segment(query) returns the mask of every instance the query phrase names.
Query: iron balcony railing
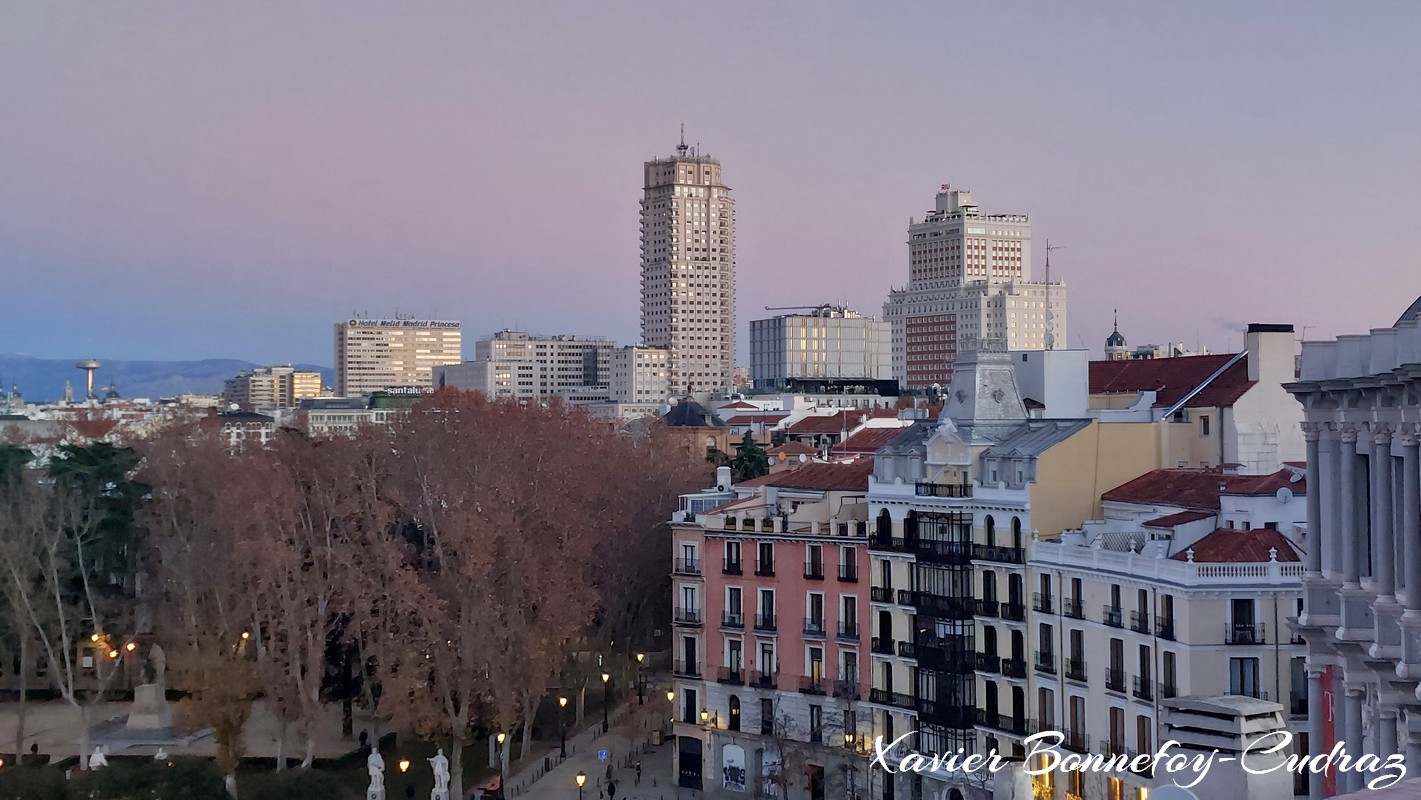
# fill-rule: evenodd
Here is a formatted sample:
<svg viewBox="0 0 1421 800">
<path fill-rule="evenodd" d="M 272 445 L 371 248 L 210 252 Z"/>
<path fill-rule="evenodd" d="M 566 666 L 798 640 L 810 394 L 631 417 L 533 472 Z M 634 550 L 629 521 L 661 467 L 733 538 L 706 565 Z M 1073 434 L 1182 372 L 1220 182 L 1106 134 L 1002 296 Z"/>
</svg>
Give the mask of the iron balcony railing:
<svg viewBox="0 0 1421 800">
<path fill-rule="evenodd" d="M 977 721 L 979 725 L 1018 736 L 1028 736 L 1029 726 L 1025 716 L 1015 716 L 1002 714 L 991 710 L 978 709 L 976 713 Z"/>
<path fill-rule="evenodd" d="M 1010 547 L 974 544 L 974 556 L 975 560 L 1012 564 L 1024 564 L 1024 548 L 1018 547 Z"/>
<path fill-rule="evenodd" d="M 968 484 L 941 484 L 926 482 L 916 482 L 914 495 L 928 497 L 959 498 L 972 498 L 972 486 Z"/>
<path fill-rule="evenodd" d="M 675 675 L 679 677 L 690 677 L 699 678 L 701 674 L 700 666 L 699 662 L 693 661 L 687 661 L 678 659 L 674 662 L 673 669 Z"/>
<path fill-rule="evenodd" d="M 764 631 L 777 631 L 776 616 L 772 614 L 757 614 L 754 623 L 754 629 Z"/>
<path fill-rule="evenodd" d="M 892 587 L 879 587 L 875 586 L 870 588 L 870 598 L 872 602 L 887 603 L 895 603 L 895 593 Z"/>
<path fill-rule="evenodd" d="M 824 577 L 824 567 L 823 562 L 806 561 L 804 568 L 804 578 L 814 580 L 822 580 Z"/>
<path fill-rule="evenodd" d="M 805 636 L 817 637 L 821 638 L 826 636 L 825 623 L 822 618 L 805 618 L 803 632 Z"/>
<path fill-rule="evenodd" d="M 698 559 L 676 558 L 673 569 L 675 574 L 682 575 L 696 576 L 701 575 L 701 563 Z"/>
<path fill-rule="evenodd" d="M 989 618 L 998 618 L 1000 611 L 1000 603 L 994 599 L 978 599 L 974 601 L 975 616 Z"/>
<path fill-rule="evenodd" d="M 873 637 L 871 640 L 871 651 L 878 654 L 887 655 L 893 655 L 895 652 L 895 640 L 887 637 Z"/>
<path fill-rule="evenodd" d="M 1133 688 L 1132 692 L 1133 696 L 1142 700 L 1153 701 L 1153 683 L 1148 676 L 1135 676 L 1133 679 Z"/>
<path fill-rule="evenodd" d="M 1050 614 L 1054 614 L 1054 603 L 1053 596 L 1048 593 L 1044 594 L 1039 592 L 1033 594 L 1033 610 L 1039 613 Z"/>
<path fill-rule="evenodd" d="M 851 563 L 839 565 L 838 580 L 841 582 L 854 583 L 858 582 L 859 578 L 858 570 L 856 564 Z"/>
<path fill-rule="evenodd" d="M 859 640 L 859 629 L 856 622 L 851 621 L 845 622 L 841 621 L 838 625 L 837 630 L 837 638 L 843 640 L 855 641 Z"/>
<path fill-rule="evenodd" d="M 999 655 L 992 653 L 977 653 L 975 658 L 977 671 L 995 674 L 1001 672 L 1001 667 L 1002 661 Z"/>
<path fill-rule="evenodd" d="M 730 575 L 743 575 L 743 562 L 740 560 L 723 559 L 723 574 Z"/>
<path fill-rule="evenodd" d="M 799 689 L 801 693 L 817 695 L 828 695 L 828 681 L 821 677 L 801 676 Z"/>
<path fill-rule="evenodd" d="M 717 680 L 719 683 L 735 685 L 743 685 L 745 678 L 745 672 L 743 668 L 735 667 L 721 667 L 718 669 Z"/>
<path fill-rule="evenodd" d="M 774 671 L 767 672 L 762 671 L 754 671 L 750 673 L 749 685 L 754 688 L 767 689 L 776 689 L 778 672 Z"/>
<path fill-rule="evenodd" d="M 1158 693 L 1161 699 L 1168 699 L 1177 697 L 1177 686 L 1172 682 L 1166 682 L 1162 681 L 1158 683 Z"/>
<path fill-rule="evenodd" d="M 743 613 L 723 612 L 722 623 L 722 628 L 737 629 L 743 629 L 745 624 Z"/>
<path fill-rule="evenodd" d="M 1008 602 L 1001 605 L 1001 618 L 1010 621 L 1023 622 L 1025 615 L 1025 604 Z"/>
<path fill-rule="evenodd" d="M 1151 634 L 1150 620 L 1152 619 L 1148 613 L 1133 610 L 1130 614 L 1130 629 L 1135 632 L 1146 634 Z"/>
<path fill-rule="evenodd" d="M 1158 637 L 1171 641 L 1175 640 L 1175 623 L 1173 617 L 1155 616 L 1155 630 Z"/>
<path fill-rule="evenodd" d="M 1007 678 L 1025 679 L 1027 671 L 1027 665 L 1024 659 L 1003 659 L 1001 662 L 1001 674 Z"/>
<path fill-rule="evenodd" d="M 1035 657 L 1035 669 L 1039 672 L 1052 675 L 1056 675 L 1057 671 L 1054 653 L 1047 651 L 1037 651 Z"/>
<path fill-rule="evenodd" d="M 1076 619 L 1084 619 L 1083 606 L 1080 598 L 1076 597 L 1068 597 L 1062 599 L 1062 612 L 1065 617 Z"/>
<path fill-rule="evenodd" d="M 1265 644 L 1265 626 L 1262 624 L 1234 622 L 1225 626 L 1225 643 L 1238 645 Z"/>
<path fill-rule="evenodd" d="M 1103 622 L 1108 626 L 1118 628 L 1123 628 L 1123 613 L 1120 607 L 1107 605 L 1103 607 Z"/>
<path fill-rule="evenodd" d="M 909 694 L 874 688 L 870 690 L 869 702 L 884 705 L 889 705 L 912 710 L 916 709 L 915 699 Z"/>
<path fill-rule="evenodd" d="M 1105 686 L 1107 690 L 1123 694 L 1125 691 L 1126 680 L 1125 679 L 1125 671 L 1113 668 L 1107 668 L 1106 673 Z"/>
<path fill-rule="evenodd" d="M 690 608 L 684 608 L 676 607 L 674 611 L 673 619 L 676 624 L 685 625 L 697 626 L 702 624 L 702 613 L 700 609 Z"/>
<path fill-rule="evenodd" d="M 754 575 L 762 577 L 773 577 L 775 573 L 773 560 L 769 561 L 758 560 L 755 568 Z"/>
<path fill-rule="evenodd" d="M 1072 658 L 1064 660 L 1064 676 L 1068 679 L 1080 682 L 1087 682 L 1087 666 L 1085 660 L 1080 658 Z"/>
</svg>

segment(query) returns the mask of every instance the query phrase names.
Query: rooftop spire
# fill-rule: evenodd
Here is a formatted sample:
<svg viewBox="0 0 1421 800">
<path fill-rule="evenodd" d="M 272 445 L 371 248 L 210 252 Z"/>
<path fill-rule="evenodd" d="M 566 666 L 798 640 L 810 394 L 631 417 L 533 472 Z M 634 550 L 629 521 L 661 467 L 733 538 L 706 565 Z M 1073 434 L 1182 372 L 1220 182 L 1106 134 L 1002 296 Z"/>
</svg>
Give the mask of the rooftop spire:
<svg viewBox="0 0 1421 800">
<path fill-rule="evenodd" d="M 685 141 L 685 126 L 683 121 L 680 127 L 680 142 L 677 148 L 677 152 L 681 157 L 685 157 L 688 150 L 689 149 Z"/>
</svg>

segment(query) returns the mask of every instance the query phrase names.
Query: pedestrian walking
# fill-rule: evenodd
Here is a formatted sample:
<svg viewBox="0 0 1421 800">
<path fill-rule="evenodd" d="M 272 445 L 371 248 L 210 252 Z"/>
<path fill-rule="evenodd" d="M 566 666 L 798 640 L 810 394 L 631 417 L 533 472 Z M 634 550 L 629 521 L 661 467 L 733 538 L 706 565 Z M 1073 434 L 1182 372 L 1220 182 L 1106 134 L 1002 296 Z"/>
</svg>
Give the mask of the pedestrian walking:
<svg viewBox="0 0 1421 800">
<path fill-rule="evenodd" d="M 634 785 L 639 785 L 641 779 L 642 773 L 642 765 L 639 759 L 635 765 L 635 780 Z"/>
</svg>

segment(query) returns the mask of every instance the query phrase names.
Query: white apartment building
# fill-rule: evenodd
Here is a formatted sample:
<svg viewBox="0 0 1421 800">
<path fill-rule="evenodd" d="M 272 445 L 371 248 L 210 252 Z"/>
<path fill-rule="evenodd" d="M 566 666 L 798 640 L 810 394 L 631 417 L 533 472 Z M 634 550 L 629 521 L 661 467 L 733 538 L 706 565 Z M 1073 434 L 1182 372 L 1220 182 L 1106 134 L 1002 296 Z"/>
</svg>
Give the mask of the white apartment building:
<svg viewBox="0 0 1421 800">
<path fill-rule="evenodd" d="M 809 313 L 781 315 L 768 319 L 752 320 L 750 324 L 751 376 L 754 389 L 769 390 L 783 389 L 791 378 L 823 379 L 858 378 L 873 380 L 890 380 L 892 376 L 891 351 L 891 326 L 885 321 L 863 316 L 849 309 L 825 304 Z"/>
<path fill-rule="evenodd" d="M 643 345 L 629 345 L 612 351 L 609 366 L 609 398 L 611 402 L 622 404 L 660 404 L 668 397 L 670 390 L 669 353 L 666 348 Z"/>
<path fill-rule="evenodd" d="M 994 570 L 980 570 L 978 616 L 979 727 L 985 747 L 1007 752 L 1020 747 L 1023 738 L 1043 729 L 1065 733 L 1065 748 L 1083 753 L 1150 754 L 1168 737 L 1166 704 L 1178 699 L 1203 700 L 1232 695 L 1278 704 L 1259 707 L 1290 721 L 1296 752 L 1307 752 L 1307 702 L 1303 644 L 1285 626 L 1301 606 L 1301 544 L 1305 536 L 1307 486 L 1302 468 L 1289 467 L 1268 475 L 1242 475 L 1217 469 L 1159 469 L 1109 491 L 1102 498 L 1103 517 L 1053 538 L 1029 541 L 1025 590 L 1012 581 L 1006 603 L 1022 604 L 1024 591 L 1032 592 L 1023 625 L 1015 625 L 999 612 L 1000 577 Z M 1137 797 L 1161 784 L 1146 772 L 1115 777 L 1067 775 L 1040 782 L 1038 797 Z M 1306 779 L 1294 784 L 1294 792 L 1306 793 Z"/>
<path fill-rule="evenodd" d="M 297 370 L 289 364 L 256 368 L 243 372 L 225 381 L 221 397 L 224 402 L 235 404 L 246 410 L 263 409 L 283 409 L 294 408 L 301 399 L 322 396 L 322 381 L 320 372 Z"/>
<path fill-rule="evenodd" d="M 478 391 L 492 398 L 511 398 L 526 401 L 561 397 L 573 404 L 607 402 L 611 363 L 616 344 L 606 338 L 569 335 L 542 336 L 518 331 L 503 330 L 475 342 L 475 360 L 437 368 L 432 379 L 434 387 Z"/>
<path fill-rule="evenodd" d="M 336 394 L 343 397 L 356 397 L 393 388 L 425 388 L 431 385 L 433 369 L 438 366 L 459 363 L 462 359 L 460 322 L 454 321 L 406 319 L 402 318 L 380 320 L 354 318 L 335 324 Z"/>
<path fill-rule="evenodd" d="M 735 328 L 735 211 L 729 188 L 723 183 L 721 163 L 687 146 L 683 140 L 673 157 L 654 159 L 644 163 L 644 194 L 641 203 L 641 317 L 643 342 L 669 349 L 671 389 L 679 395 L 694 392 L 731 392 L 734 380 Z"/>
<path fill-rule="evenodd" d="M 371 408 L 363 398 L 310 398 L 301 401 L 294 415 L 294 424 L 312 437 L 354 435 L 363 425 L 386 424 L 405 411 L 398 408 Z"/>
<path fill-rule="evenodd" d="M 1308 529 L 1319 531 L 1318 542 L 1307 551 L 1304 608 L 1295 629 L 1308 643 L 1310 737 L 1323 751 L 1340 742 L 1348 753 L 1403 754 L 1409 766 L 1421 765 L 1421 303 L 1418 299 L 1393 326 L 1329 341 L 1303 343 L 1299 379 L 1287 388 L 1304 406 L 1308 483 L 1319 488 L 1308 495 Z M 1319 777 L 1310 788 L 1310 798 L 1320 798 L 1364 789 L 1361 773 L 1343 773 L 1331 787 Z"/>
<path fill-rule="evenodd" d="M 890 291 L 883 316 L 891 325 L 892 376 L 906 389 L 921 389 L 950 383 L 953 362 L 963 343 L 982 338 L 1002 339 L 1009 350 L 1041 350 L 1064 346 L 1066 339 L 1066 287 L 1064 282 L 1033 282 L 1031 221 L 1024 215 L 983 215 L 968 191 L 944 185 L 937 195 L 935 207 L 922 221 L 909 221 L 909 277 L 906 286 Z"/>
</svg>

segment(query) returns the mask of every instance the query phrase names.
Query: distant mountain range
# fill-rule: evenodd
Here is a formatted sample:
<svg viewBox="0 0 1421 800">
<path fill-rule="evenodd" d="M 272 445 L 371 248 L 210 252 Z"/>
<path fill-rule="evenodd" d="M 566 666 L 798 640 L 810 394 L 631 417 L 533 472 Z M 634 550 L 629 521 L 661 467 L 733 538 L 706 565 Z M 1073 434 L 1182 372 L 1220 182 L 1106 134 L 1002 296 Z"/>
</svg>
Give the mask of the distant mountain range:
<svg viewBox="0 0 1421 800">
<path fill-rule="evenodd" d="M 184 392 L 217 393 L 222 389 L 224 380 L 259 365 L 236 359 L 209 359 L 189 361 L 159 361 L 115 360 L 99 358 L 101 366 L 95 373 L 95 390 L 113 385 L 121 396 L 127 398 L 152 398 L 171 397 Z M 66 380 L 73 387 L 76 400 L 84 394 L 84 373 L 74 366 L 79 359 L 44 359 L 12 354 L 0 354 L 0 398 L 15 385 L 28 402 L 60 400 Z M 324 385 L 334 385 L 333 368 L 297 363 L 296 368 L 321 372 Z"/>
</svg>

